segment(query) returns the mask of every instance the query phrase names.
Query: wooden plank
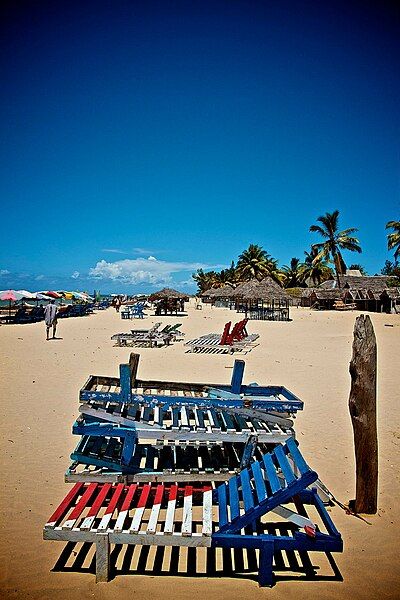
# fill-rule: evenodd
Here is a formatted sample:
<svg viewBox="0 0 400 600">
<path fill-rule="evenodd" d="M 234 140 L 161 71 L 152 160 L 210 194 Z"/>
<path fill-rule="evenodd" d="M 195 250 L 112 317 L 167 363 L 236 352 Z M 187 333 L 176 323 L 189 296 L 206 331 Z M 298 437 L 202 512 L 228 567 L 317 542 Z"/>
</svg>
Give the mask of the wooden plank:
<svg viewBox="0 0 400 600">
<path fill-rule="evenodd" d="M 271 457 L 268 453 L 263 456 L 263 460 L 265 467 L 266 471 L 268 480 L 270 484 L 272 495 L 281 490 L 281 486 L 280 481 L 277 475 L 276 470 Z"/>
<path fill-rule="evenodd" d="M 103 486 L 95 501 L 89 511 L 87 516 L 84 520 L 80 527 L 81 530 L 85 530 L 91 528 L 99 511 L 102 507 L 105 499 L 108 493 L 111 488 L 111 484 L 106 482 Z"/>
<path fill-rule="evenodd" d="M 164 491 L 164 485 L 159 484 L 156 489 L 153 505 L 149 519 L 147 528 L 146 533 L 154 533 L 156 532 L 158 517 L 161 507 Z"/>
<path fill-rule="evenodd" d="M 238 489 L 237 484 L 238 486 L 238 477 L 237 476 L 230 478 L 228 482 L 229 494 L 230 517 L 231 521 L 239 517 L 240 515 L 240 510 Z"/>
<path fill-rule="evenodd" d="M 254 503 L 253 496 L 251 488 L 249 472 L 248 469 L 243 469 L 240 473 L 240 478 L 242 486 L 242 492 L 244 503 L 245 510 L 246 512 L 250 511 L 254 509 Z"/>
<path fill-rule="evenodd" d="M 140 528 L 142 518 L 145 510 L 151 487 L 151 484 L 145 484 L 143 487 L 137 506 L 135 512 L 129 532 L 134 534 L 138 532 Z"/>
<path fill-rule="evenodd" d="M 56 526 L 57 522 L 61 520 L 66 514 L 72 505 L 75 499 L 81 491 L 84 482 L 80 482 L 76 483 L 70 491 L 50 517 L 48 521 L 45 526 L 45 528 L 52 528 Z"/>
<path fill-rule="evenodd" d="M 308 472 L 310 469 L 299 450 L 297 444 L 295 440 L 290 437 L 286 442 L 287 447 L 293 459 L 295 465 L 299 470 L 302 474 Z"/>
<path fill-rule="evenodd" d="M 178 485 L 172 485 L 169 492 L 168 502 L 166 514 L 165 519 L 164 534 L 172 534 L 174 527 L 174 516 L 177 496 L 178 490 Z"/>
<path fill-rule="evenodd" d="M 212 536 L 212 489 L 204 491 L 203 496 L 203 506 L 202 521 L 203 519 L 202 528 L 202 535 L 207 536 Z"/>
<path fill-rule="evenodd" d="M 79 517 L 87 505 L 93 495 L 99 486 L 98 482 L 89 484 L 89 485 L 79 501 L 69 516 L 68 520 L 66 520 L 62 527 L 64 529 L 72 529 L 76 521 Z"/>
<path fill-rule="evenodd" d="M 192 513 L 193 491 L 193 486 L 185 486 L 184 495 L 183 513 L 182 526 L 181 532 L 183 536 L 192 536 Z"/>
<path fill-rule="evenodd" d="M 251 466 L 254 478 L 255 485 L 257 497 L 259 503 L 263 501 L 267 497 L 267 493 L 263 476 L 259 461 L 256 462 L 253 462 Z"/>
<path fill-rule="evenodd" d="M 245 365 L 245 362 L 242 360 L 235 360 L 234 365 L 231 382 L 231 389 L 232 393 L 236 394 L 240 394 L 243 377 Z"/>
<path fill-rule="evenodd" d="M 131 506 L 132 500 L 138 486 L 137 484 L 131 484 L 127 492 L 125 497 L 120 511 L 119 512 L 115 526 L 113 531 L 123 531 L 124 523 L 129 512 Z"/>
<path fill-rule="evenodd" d="M 124 488 L 125 487 L 123 483 L 119 483 L 116 487 L 114 491 L 113 495 L 107 507 L 104 515 L 98 527 L 98 531 L 104 531 L 107 529 L 111 519 L 119 501 L 121 495 Z"/>
<path fill-rule="evenodd" d="M 278 445 L 273 452 L 277 459 L 283 475 L 286 481 L 286 484 L 289 485 L 296 480 L 293 471 L 289 462 L 283 450 L 281 445 Z"/>
<path fill-rule="evenodd" d="M 228 523 L 227 500 L 227 495 L 226 493 L 227 487 L 225 483 L 217 487 L 218 502 L 219 520 L 219 527 L 222 527 Z"/>
</svg>

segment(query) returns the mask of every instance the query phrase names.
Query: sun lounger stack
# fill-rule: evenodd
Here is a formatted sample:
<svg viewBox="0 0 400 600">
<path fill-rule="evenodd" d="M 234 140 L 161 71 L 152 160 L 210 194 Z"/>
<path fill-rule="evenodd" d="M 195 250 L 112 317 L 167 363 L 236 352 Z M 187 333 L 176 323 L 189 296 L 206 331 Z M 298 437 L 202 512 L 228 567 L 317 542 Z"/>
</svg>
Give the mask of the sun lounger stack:
<svg viewBox="0 0 400 600">
<path fill-rule="evenodd" d="M 173 342 L 182 340 L 184 338 L 184 334 L 180 331 L 181 324 L 169 325 L 160 330 L 161 323 L 157 323 L 149 329 L 132 329 L 130 333 L 121 333 L 115 334 L 110 338 L 116 342 L 116 345 L 121 346 L 152 347 L 157 347 L 168 346 Z"/>
<path fill-rule="evenodd" d="M 325 552 L 342 551 L 342 541 L 317 492 L 318 476 L 306 463 L 297 446 L 294 435 L 293 418 L 304 403 L 282 386 L 243 385 L 244 361 L 235 360 L 231 381 L 228 385 L 202 384 L 141 380 L 137 378 L 139 355 L 132 353 L 128 364 L 121 364 L 119 378 L 91 376 L 80 392 L 80 414 L 73 426 L 73 432 L 81 438 L 71 456 L 73 462 L 66 474 L 66 481 L 76 483 L 44 526 L 44 539 L 93 543 L 96 547 L 96 575 L 98 582 L 109 579 L 110 544 L 120 544 L 220 548 L 231 548 L 258 554 L 258 577 L 260 585 L 272 585 L 273 571 L 279 566 L 275 553 L 316 550 Z M 307 505 L 313 506 L 309 517 Z"/>
<path fill-rule="evenodd" d="M 240 467 L 249 445 L 253 454 L 268 450 L 294 436 L 292 415 L 303 408 L 303 403 L 285 388 L 275 386 L 261 387 L 254 384 L 247 386 L 242 385 L 244 361 L 235 361 L 231 384 L 225 386 L 140 380 L 136 378 L 140 355 L 131 353 L 129 364 L 120 365 L 120 378 L 90 377 L 80 393 L 80 415 L 73 426 L 73 433 L 80 436 L 80 441 L 71 456 L 74 462 L 66 475 L 67 481 L 94 480 L 100 476 L 108 481 L 151 480 L 175 481 L 179 480 L 223 480 Z"/>
<path fill-rule="evenodd" d="M 109 577 L 111 544 L 144 545 L 238 549 L 242 552 L 257 551 L 259 585 L 273 585 L 273 571 L 279 567 L 278 556 L 281 560 L 282 552 L 293 553 L 297 551 L 301 556 L 310 551 L 342 552 L 343 543 L 340 535 L 312 485 L 317 479 L 317 473 L 307 465 L 293 438 L 289 438 L 284 445 L 278 445 L 272 452 L 264 454 L 214 489 L 209 485 L 153 482 L 117 483 L 76 483 L 48 520 L 44 528 L 44 539 L 96 544 L 96 581 L 107 581 Z M 308 506 L 313 507 L 309 515 L 307 511 Z"/>
<path fill-rule="evenodd" d="M 143 319 L 145 315 L 144 310 L 144 304 L 142 303 L 137 303 L 137 304 L 129 306 L 124 306 L 120 313 L 122 319 L 132 319 L 136 318 Z"/>
<path fill-rule="evenodd" d="M 246 353 L 251 351 L 257 344 L 255 343 L 259 336 L 258 334 L 248 334 L 246 327 L 248 319 L 244 319 L 234 325 L 231 331 L 231 322 L 226 323 L 223 330 L 222 335 L 211 333 L 189 341 L 184 345 L 188 346 L 188 351 L 192 352 L 214 354 L 218 354 L 239 352 Z"/>
</svg>

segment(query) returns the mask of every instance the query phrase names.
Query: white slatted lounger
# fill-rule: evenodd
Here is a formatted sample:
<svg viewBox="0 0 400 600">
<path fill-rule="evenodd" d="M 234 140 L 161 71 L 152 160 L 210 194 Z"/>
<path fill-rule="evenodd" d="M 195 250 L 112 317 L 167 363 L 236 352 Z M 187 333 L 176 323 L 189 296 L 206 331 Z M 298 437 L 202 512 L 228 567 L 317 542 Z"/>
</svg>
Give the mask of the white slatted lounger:
<svg viewBox="0 0 400 600">
<path fill-rule="evenodd" d="M 220 442 L 246 442 L 250 434 L 257 435 L 258 441 L 272 444 L 283 443 L 289 437 L 294 437 L 291 420 L 257 411 L 257 417 L 247 416 L 245 411 L 250 409 L 243 409 L 243 417 L 239 408 L 237 416 L 233 410 L 222 410 L 200 408 L 193 405 L 189 407 L 172 407 L 167 413 L 162 415 L 162 425 L 159 424 L 161 420 L 160 408 L 148 410 L 142 405 L 140 413 L 140 419 L 136 420 L 132 414 L 128 415 L 121 405 L 116 405 L 116 412 L 93 403 L 87 403 L 80 406 L 81 413 L 97 420 L 107 422 L 134 429 L 139 439 L 152 439 L 174 441 L 174 440 Z M 148 419 L 144 420 L 146 410 L 151 415 Z M 193 418 L 189 418 L 192 411 Z"/>
</svg>

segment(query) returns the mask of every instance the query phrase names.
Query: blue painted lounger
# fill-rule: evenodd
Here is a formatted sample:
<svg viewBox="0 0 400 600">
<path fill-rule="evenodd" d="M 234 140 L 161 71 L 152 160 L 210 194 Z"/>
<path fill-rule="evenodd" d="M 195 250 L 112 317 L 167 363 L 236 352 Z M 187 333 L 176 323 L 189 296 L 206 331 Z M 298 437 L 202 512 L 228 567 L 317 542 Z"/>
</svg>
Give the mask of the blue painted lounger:
<svg viewBox="0 0 400 600">
<path fill-rule="evenodd" d="M 96 576 L 99 581 L 108 581 L 110 544 L 241 548 L 259 550 L 258 577 L 259 585 L 273 585 L 273 553 L 281 551 L 302 551 L 341 552 L 343 548 L 342 538 L 314 489 L 307 489 L 317 478 L 317 474 L 309 468 L 293 440 L 289 440 L 285 446 L 280 446 L 212 491 L 209 487 L 196 487 L 189 485 L 140 483 L 124 484 L 76 483 L 44 526 L 44 539 L 64 541 L 96 543 Z M 280 532 L 276 519 L 266 520 L 270 512 L 276 513 L 288 522 L 285 535 Z M 314 506 L 321 522 L 319 526 L 307 516 L 306 505 Z M 213 520 L 213 504 L 218 507 L 218 521 Z"/>
<path fill-rule="evenodd" d="M 138 402 L 172 404 L 186 405 L 191 404 L 210 406 L 221 408 L 228 407 L 246 407 L 268 411 L 287 413 L 293 413 L 303 409 L 303 402 L 283 386 L 260 386 L 256 384 L 244 385 L 242 382 L 245 364 L 241 359 L 235 361 L 230 385 L 186 383 L 176 382 L 140 380 L 136 378 L 140 355 L 131 352 L 129 363 L 120 365 L 120 378 L 111 377 L 91 376 L 80 391 L 80 401 L 117 402 Z"/>
</svg>

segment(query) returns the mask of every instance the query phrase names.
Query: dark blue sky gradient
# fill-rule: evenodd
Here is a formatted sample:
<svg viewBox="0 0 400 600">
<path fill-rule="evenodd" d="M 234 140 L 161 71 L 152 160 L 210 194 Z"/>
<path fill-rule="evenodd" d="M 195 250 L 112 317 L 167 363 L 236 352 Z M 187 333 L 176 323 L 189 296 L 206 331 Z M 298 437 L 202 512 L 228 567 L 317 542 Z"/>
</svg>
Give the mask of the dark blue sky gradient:
<svg viewBox="0 0 400 600">
<path fill-rule="evenodd" d="M 137 287 L 126 279 L 112 281 L 100 266 L 101 281 L 91 281 L 87 274 L 101 259 L 108 263 L 154 256 L 160 261 L 190 264 L 174 267 L 173 283 L 189 279 L 193 264 L 228 264 L 250 243 L 259 243 L 283 265 L 302 254 L 318 238 L 307 230 L 320 214 L 339 208 L 341 228 L 358 226 L 363 255 L 345 254 L 346 263 L 361 262 L 371 274 L 379 271 L 388 257 L 385 223 L 400 216 L 399 187 L 399 16 L 393 4 L 358 2 L 123 2 L 39 1 L 1 3 L 1 139 L 0 154 L 2 213 L 1 270 L 0 287 L 40 289 L 47 287 L 136 291 Z M 135 272 L 136 262 L 125 264 L 127 273 Z M 168 265 L 160 268 L 168 280 Z"/>
</svg>

